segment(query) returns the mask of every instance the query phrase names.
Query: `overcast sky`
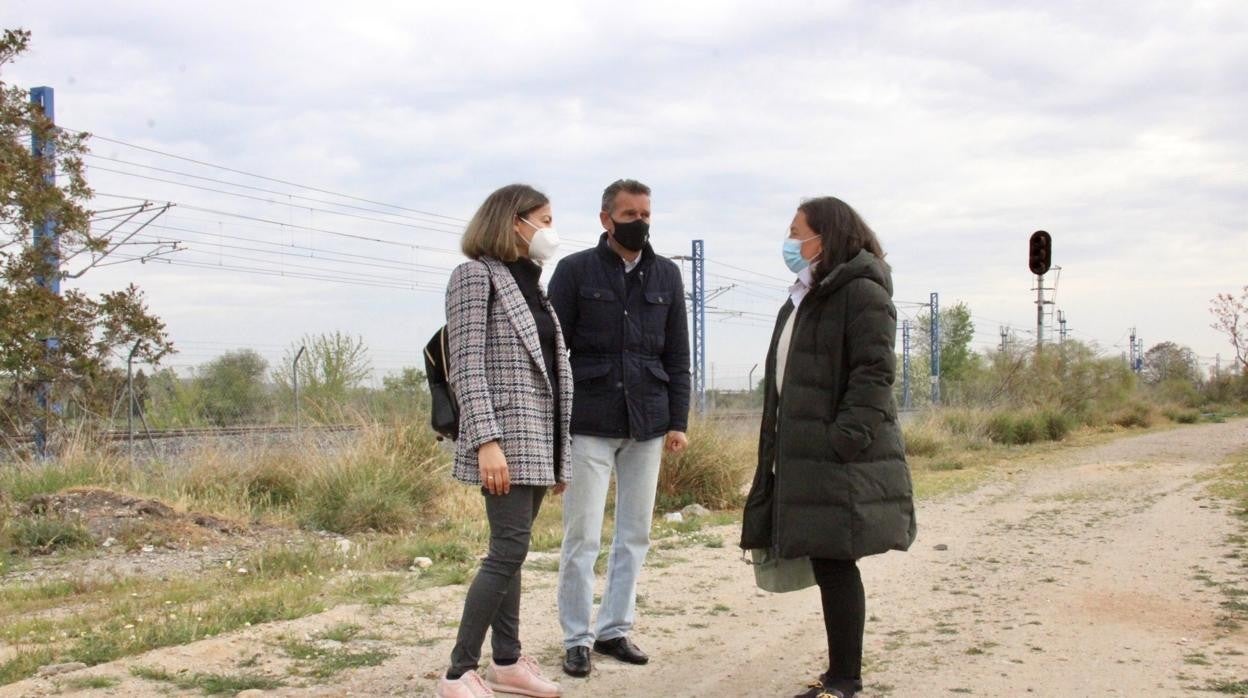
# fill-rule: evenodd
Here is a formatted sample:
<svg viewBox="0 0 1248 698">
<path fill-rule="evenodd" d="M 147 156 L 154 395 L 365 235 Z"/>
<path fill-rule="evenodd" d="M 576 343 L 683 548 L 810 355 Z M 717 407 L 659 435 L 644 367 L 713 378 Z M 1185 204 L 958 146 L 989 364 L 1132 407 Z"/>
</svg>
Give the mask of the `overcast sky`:
<svg viewBox="0 0 1248 698">
<path fill-rule="evenodd" d="M 483 2 L 10 2 L 2 24 L 33 30 L 33 49 L 4 74 L 6 83 L 54 86 L 58 123 L 117 141 L 95 141 L 89 180 L 98 193 L 178 203 L 135 241 L 178 240 L 186 250 L 166 257 L 179 263 L 118 264 L 93 271 L 78 285 L 93 292 L 136 281 L 182 351 L 171 363 L 192 366 L 231 348 L 253 347 L 275 362 L 301 334 L 339 330 L 365 337 L 379 373 L 418 363 L 423 340 L 443 322 L 442 293 L 462 226 L 489 191 L 517 180 L 550 194 L 567 252 L 592 244 L 601 230 L 596 215 L 601 189 L 618 176 L 638 178 L 654 188 L 652 240 L 662 254 L 688 254 L 691 239 L 705 239 L 710 289 L 731 287 L 710 304 L 740 316 L 710 315 L 708 353 L 718 387 L 744 387 L 750 366 L 761 360 L 788 278 L 778 250 L 796 206 L 805 197 L 834 194 L 852 204 L 878 232 L 893 267 L 899 311 L 914 317 L 932 290 L 972 308 L 978 348 L 996 345 L 1000 324 L 1035 332 L 1034 282 L 1026 267 L 1026 240 L 1037 228 L 1051 231 L 1061 273 L 1057 299 L 1074 336 L 1111 353 L 1125 352 L 1127 328 L 1136 325 L 1147 347 L 1167 339 L 1191 346 L 1207 365 L 1230 347 L 1210 326 L 1209 299 L 1248 284 L 1248 4 L 1241 2 L 766 2 L 491 3 Z M 295 183 L 306 189 L 179 160 L 132 145 Z M 131 200 L 99 196 L 97 210 L 129 205 Z"/>
</svg>

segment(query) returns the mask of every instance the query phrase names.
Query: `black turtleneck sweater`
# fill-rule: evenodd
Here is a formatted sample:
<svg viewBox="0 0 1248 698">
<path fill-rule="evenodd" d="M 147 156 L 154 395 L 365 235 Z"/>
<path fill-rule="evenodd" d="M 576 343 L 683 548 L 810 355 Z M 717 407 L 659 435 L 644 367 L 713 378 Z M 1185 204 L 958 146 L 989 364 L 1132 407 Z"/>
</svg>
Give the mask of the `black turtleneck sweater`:
<svg viewBox="0 0 1248 698">
<path fill-rule="evenodd" d="M 537 326 L 546 372 L 550 380 L 553 398 L 554 423 L 555 464 L 557 471 L 561 460 L 561 436 L 559 428 L 561 424 L 559 379 L 556 360 L 557 355 L 556 326 L 554 318 L 543 303 L 543 294 L 539 284 L 542 268 L 530 259 L 522 256 L 517 261 L 505 263 L 522 293 Z"/>
</svg>

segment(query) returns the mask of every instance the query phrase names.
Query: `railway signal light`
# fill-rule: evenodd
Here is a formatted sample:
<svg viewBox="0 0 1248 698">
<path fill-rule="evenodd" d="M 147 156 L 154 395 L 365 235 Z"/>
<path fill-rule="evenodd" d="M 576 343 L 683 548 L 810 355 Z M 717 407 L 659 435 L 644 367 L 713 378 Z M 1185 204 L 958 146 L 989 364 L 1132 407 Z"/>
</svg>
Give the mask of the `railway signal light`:
<svg viewBox="0 0 1248 698">
<path fill-rule="evenodd" d="M 1045 274 L 1050 269 L 1052 260 L 1051 243 L 1051 235 L 1045 231 L 1041 230 L 1032 234 L 1029 243 L 1029 268 L 1032 273 L 1039 276 Z"/>
</svg>

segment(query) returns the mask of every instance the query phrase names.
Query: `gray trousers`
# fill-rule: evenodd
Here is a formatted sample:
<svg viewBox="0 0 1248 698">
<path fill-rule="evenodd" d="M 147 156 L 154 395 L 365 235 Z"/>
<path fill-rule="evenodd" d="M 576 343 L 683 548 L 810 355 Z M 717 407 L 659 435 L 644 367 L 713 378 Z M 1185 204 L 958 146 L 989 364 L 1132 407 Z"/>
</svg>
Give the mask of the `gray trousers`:
<svg viewBox="0 0 1248 698">
<path fill-rule="evenodd" d="M 516 660 L 522 655 L 519 634 L 519 613 L 521 590 L 521 569 L 529 548 L 532 525 L 538 514 L 547 488 L 543 486 L 512 485 L 509 493 L 502 495 L 484 494 L 490 533 L 489 549 L 467 594 L 456 642 L 451 657 L 451 675 L 477 669 L 487 629 L 492 629 L 492 647 L 494 659 Z"/>
</svg>

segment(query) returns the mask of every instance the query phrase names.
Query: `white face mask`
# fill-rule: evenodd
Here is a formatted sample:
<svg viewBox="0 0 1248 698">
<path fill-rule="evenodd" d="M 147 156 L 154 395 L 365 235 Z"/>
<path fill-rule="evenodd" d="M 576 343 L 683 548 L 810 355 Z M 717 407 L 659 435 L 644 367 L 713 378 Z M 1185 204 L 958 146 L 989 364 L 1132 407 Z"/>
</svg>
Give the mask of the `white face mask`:
<svg viewBox="0 0 1248 698">
<path fill-rule="evenodd" d="M 546 261 L 556 253 L 560 243 L 559 235 L 554 227 L 540 227 L 522 217 L 522 221 L 535 229 L 533 237 L 528 241 L 529 257 L 536 262 Z"/>
</svg>

